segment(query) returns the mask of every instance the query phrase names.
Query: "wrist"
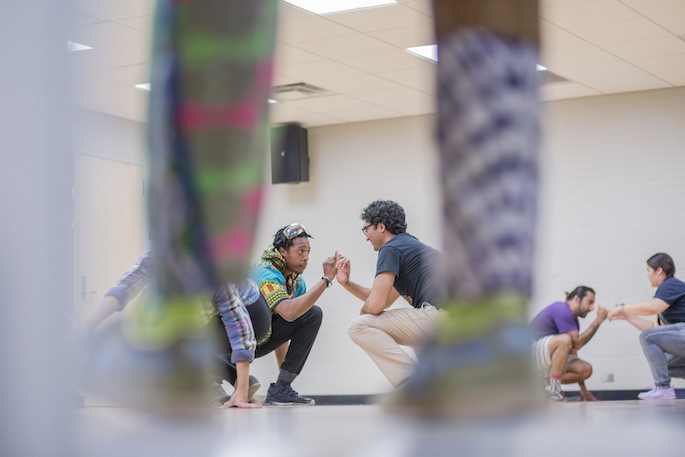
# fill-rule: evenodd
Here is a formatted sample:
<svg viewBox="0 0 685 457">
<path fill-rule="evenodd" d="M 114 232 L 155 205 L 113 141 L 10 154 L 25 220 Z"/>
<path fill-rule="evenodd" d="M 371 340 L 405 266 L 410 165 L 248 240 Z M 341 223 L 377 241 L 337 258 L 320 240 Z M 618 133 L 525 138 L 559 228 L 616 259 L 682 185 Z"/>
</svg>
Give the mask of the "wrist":
<svg viewBox="0 0 685 457">
<path fill-rule="evenodd" d="M 325 275 L 321 278 L 326 284 L 326 288 L 331 287 L 333 280 L 329 278 L 327 278 L 329 277 Z"/>
</svg>

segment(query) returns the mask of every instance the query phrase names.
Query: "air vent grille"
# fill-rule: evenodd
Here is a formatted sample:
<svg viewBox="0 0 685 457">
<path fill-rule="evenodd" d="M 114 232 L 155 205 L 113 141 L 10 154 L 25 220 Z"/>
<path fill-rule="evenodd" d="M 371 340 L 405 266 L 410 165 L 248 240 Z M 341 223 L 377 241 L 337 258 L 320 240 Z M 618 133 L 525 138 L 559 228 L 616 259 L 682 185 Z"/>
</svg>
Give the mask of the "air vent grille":
<svg viewBox="0 0 685 457">
<path fill-rule="evenodd" d="M 275 86 L 273 89 L 273 96 L 271 97 L 279 101 L 284 101 L 315 97 L 325 95 L 329 95 L 329 92 L 319 87 L 302 82 L 292 84 Z"/>
</svg>

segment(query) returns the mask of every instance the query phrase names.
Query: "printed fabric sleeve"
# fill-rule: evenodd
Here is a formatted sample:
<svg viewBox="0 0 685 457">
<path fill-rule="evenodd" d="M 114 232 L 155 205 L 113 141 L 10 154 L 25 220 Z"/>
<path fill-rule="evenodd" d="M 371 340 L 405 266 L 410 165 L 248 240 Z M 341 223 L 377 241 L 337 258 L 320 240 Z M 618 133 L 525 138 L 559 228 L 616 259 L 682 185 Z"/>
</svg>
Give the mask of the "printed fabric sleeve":
<svg viewBox="0 0 685 457">
<path fill-rule="evenodd" d="M 225 286 L 221 287 L 213 297 L 213 301 L 216 307 L 226 331 L 232 349 L 231 362 L 235 363 L 243 361 L 253 362 L 257 343 L 252 323 L 245 305 L 241 299 L 241 294 L 236 285 L 230 283 Z"/>
<path fill-rule="evenodd" d="M 135 297 L 149 282 L 152 272 L 153 265 L 152 262 L 152 251 L 149 249 L 141 253 L 133 266 L 128 269 L 106 293 L 105 296 L 112 296 L 118 299 L 121 304 L 122 309 L 127 305 L 131 298 Z"/>
<path fill-rule="evenodd" d="M 261 267 L 252 268 L 251 274 L 258 286 L 259 290 L 266 300 L 269 307 L 274 314 L 274 309 L 281 301 L 291 298 L 287 291 L 283 274 L 277 271 Z"/>
</svg>

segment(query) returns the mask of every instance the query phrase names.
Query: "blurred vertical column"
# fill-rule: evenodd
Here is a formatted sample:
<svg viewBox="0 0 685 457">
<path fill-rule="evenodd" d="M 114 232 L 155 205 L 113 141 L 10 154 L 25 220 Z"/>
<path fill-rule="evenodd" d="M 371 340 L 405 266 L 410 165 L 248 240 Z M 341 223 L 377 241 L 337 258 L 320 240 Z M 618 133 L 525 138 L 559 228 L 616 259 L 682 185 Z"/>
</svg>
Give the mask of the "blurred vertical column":
<svg viewBox="0 0 685 457">
<path fill-rule="evenodd" d="M 66 63 L 67 17 L 69 3 L 49 0 L 3 1 L 0 17 L 0 147 L 2 158 L 0 169 L 0 305 L 2 312 L 0 319 L 0 403 L 1 407 L 0 456 L 72 456 L 70 423 L 66 412 L 66 403 L 64 325 L 73 304 L 73 196 L 73 162 L 69 139 L 69 109 L 66 97 L 68 80 Z"/>
<path fill-rule="evenodd" d="M 538 193 L 538 152 L 540 140 L 540 109 L 536 68 L 538 57 L 538 0 L 433 0 L 435 28 L 438 47 L 437 88 L 438 108 L 437 129 L 443 202 L 443 250 L 447 253 L 444 270 L 445 298 L 442 302 L 443 315 L 429 347 L 421 354 L 417 368 L 399 403 L 420 413 L 456 417 L 483 416 L 515 412 L 528 407 L 536 398 L 529 362 L 529 339 L 525 323 L 526 309 L 532 288 Z"/>
</svg>

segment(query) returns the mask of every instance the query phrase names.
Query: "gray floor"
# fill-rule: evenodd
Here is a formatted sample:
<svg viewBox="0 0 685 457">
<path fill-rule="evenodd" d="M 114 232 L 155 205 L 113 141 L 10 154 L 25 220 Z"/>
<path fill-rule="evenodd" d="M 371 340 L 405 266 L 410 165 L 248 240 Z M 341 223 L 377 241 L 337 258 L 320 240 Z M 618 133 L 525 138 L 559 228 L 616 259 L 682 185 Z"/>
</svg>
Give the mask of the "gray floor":
<svg viewBox="0 0 685 457">
<path fill-rule="evenodd" d="M 166 456 L 266 457 L 351 456 L 359 457 L 430 456 L 622 456 L 685 456 L 685 399 L 656 404 L 639 401 L 547 404 L 540 412 L 523 416 L 491 419 L 487 421 L 434 421 L 396 416 L 385 412 L 380 406 L 322 406 L 291 408 L 265 408 L 254 410 L 218 409 L 203 417 L 181 418 L 151 416 L 119 407 L 87 407 L 74 411 L 79 454 L 86 456 Z"/>
</svg>

